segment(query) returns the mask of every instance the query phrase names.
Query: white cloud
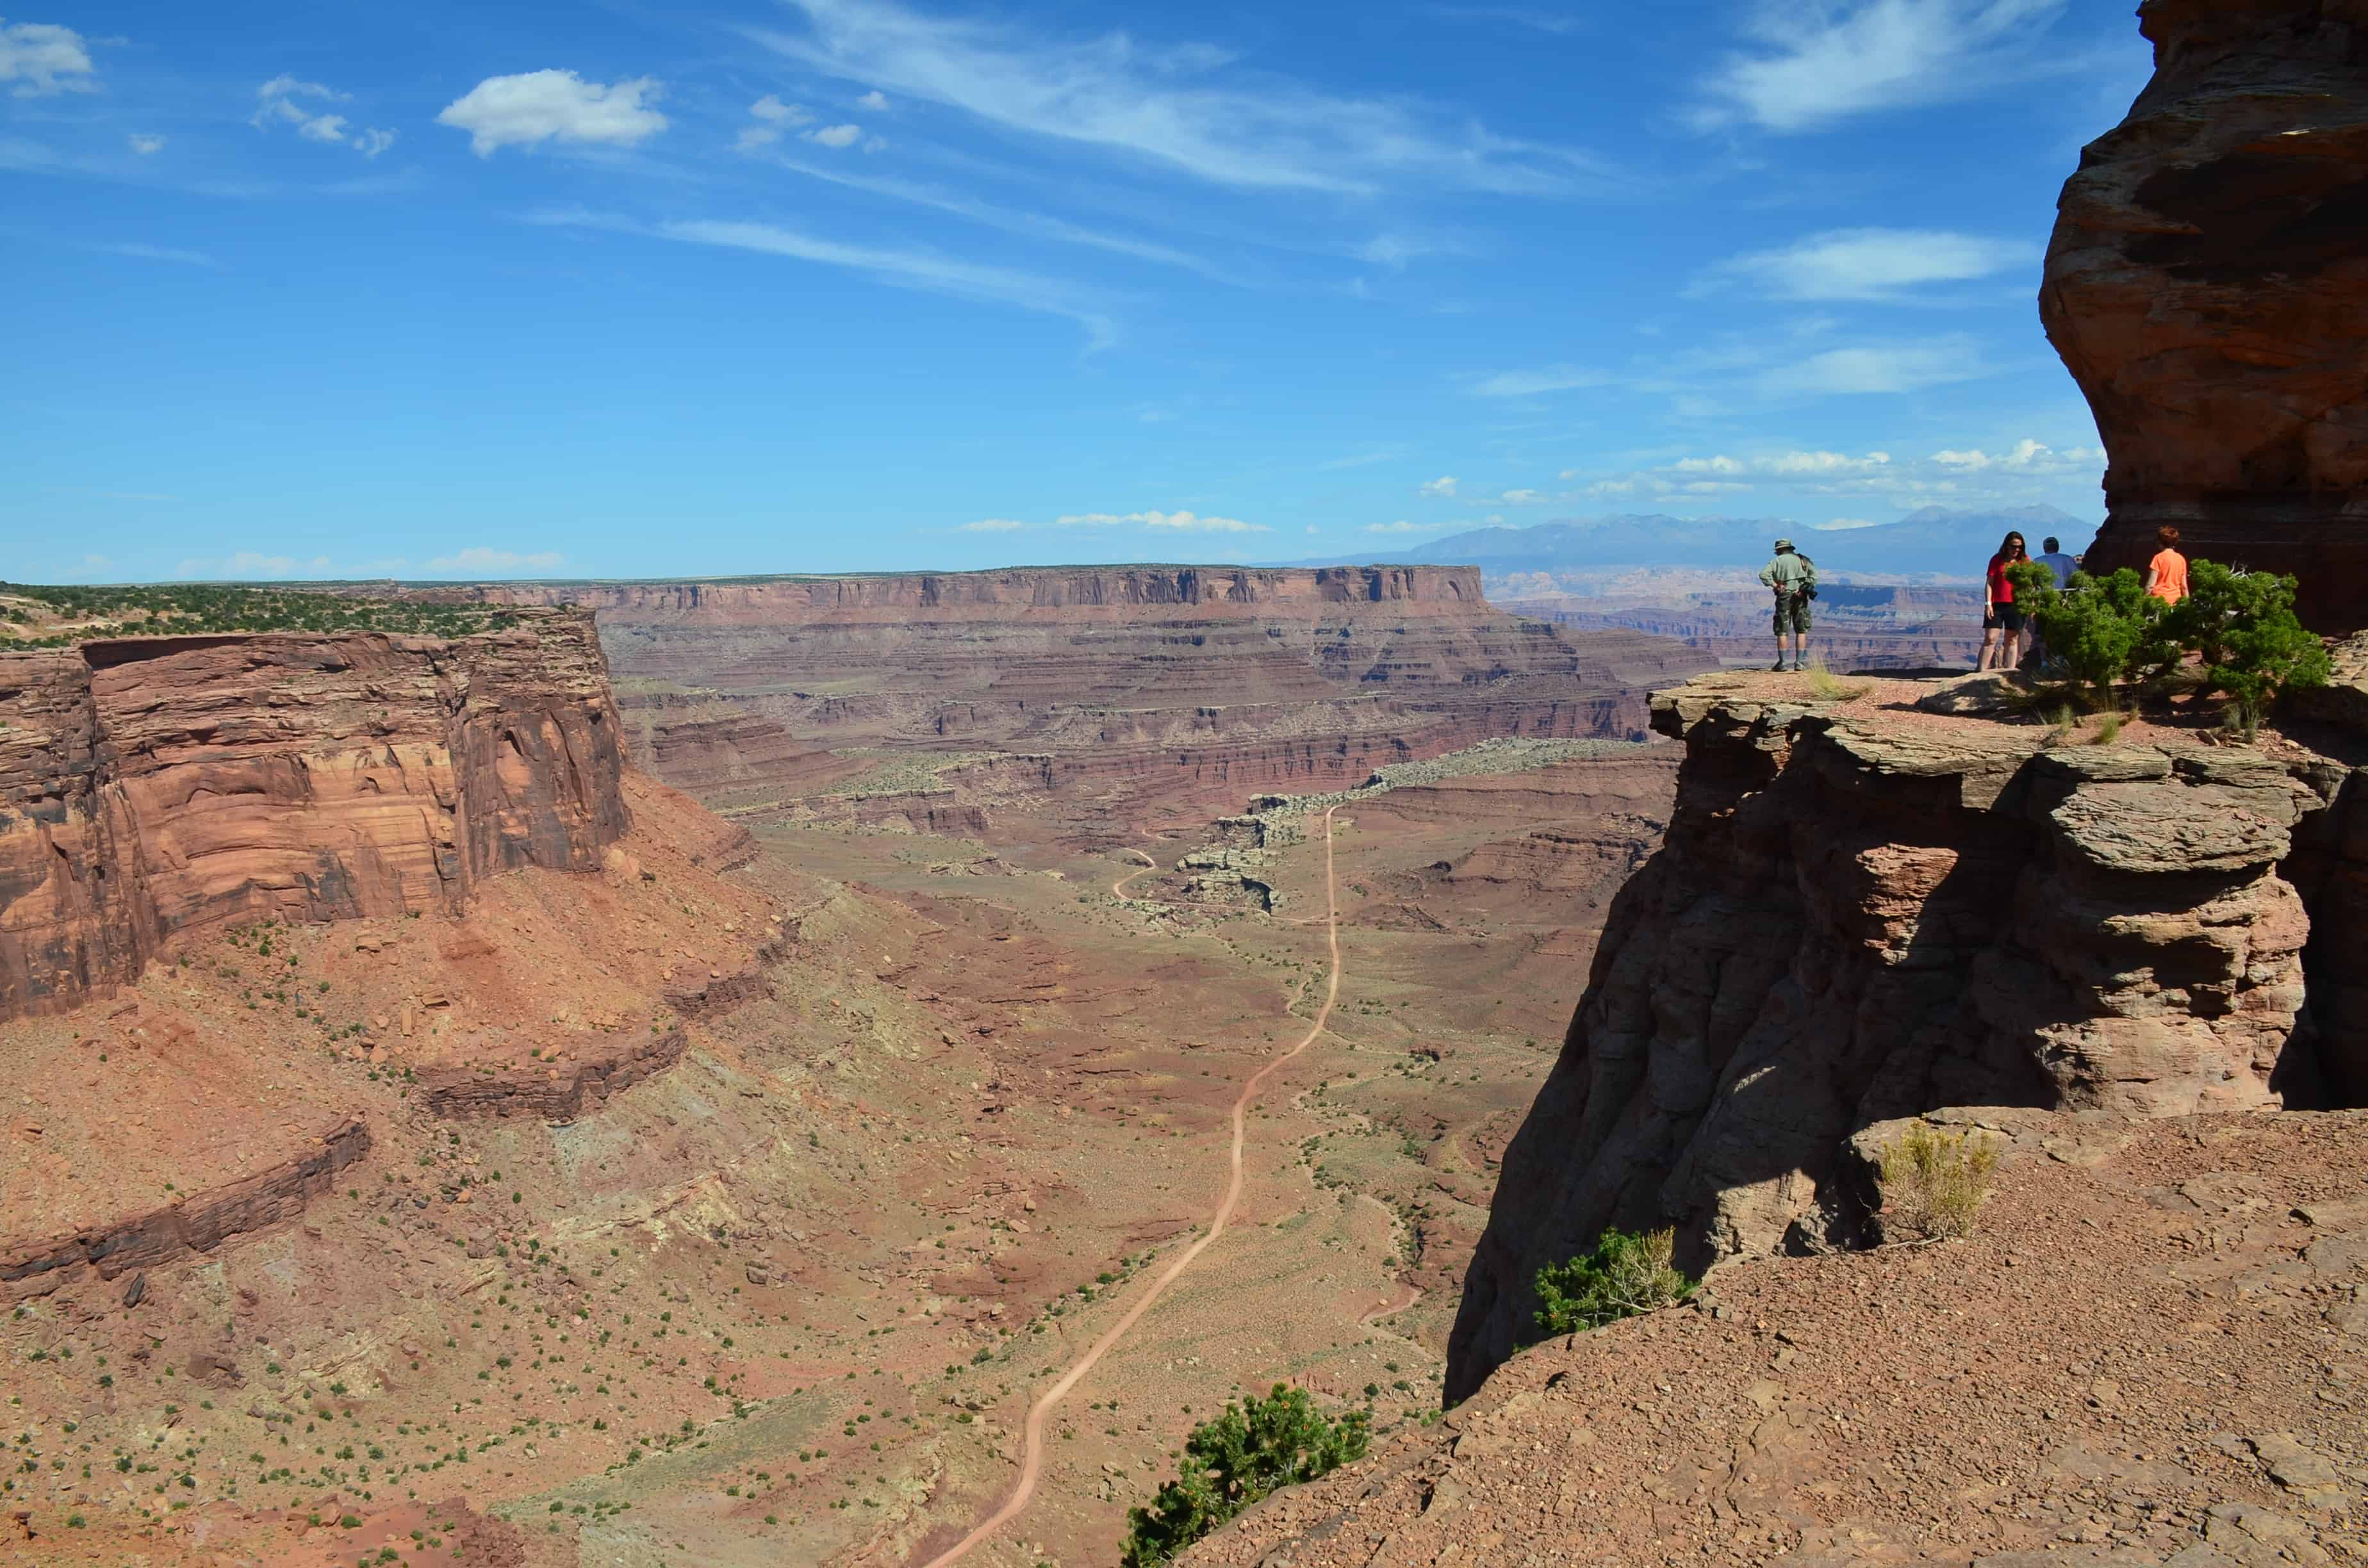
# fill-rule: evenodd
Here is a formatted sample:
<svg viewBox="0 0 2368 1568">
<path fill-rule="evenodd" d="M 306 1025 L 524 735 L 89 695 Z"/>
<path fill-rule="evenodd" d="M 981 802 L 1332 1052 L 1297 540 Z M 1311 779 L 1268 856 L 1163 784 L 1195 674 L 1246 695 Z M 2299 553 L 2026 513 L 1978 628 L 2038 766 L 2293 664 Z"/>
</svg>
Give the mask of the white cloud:
<svg viewBox="0 0 2368 1568">
<path fill-rule="evenodd" d="M 1406 184 L 1533 194 L 1565 191 L 1581 177 L 1602 182 L 1603 167 L 1577 152 L 1498 137 L 1470 121 L 1453 123 L 1424 114 L 1405 98 L 1343 98 L 1276 75 L 1230 76 L 1231 55 L 1212 46 L 1147 44 L 1121 32 L 1092 40 L 1042 36 L 986 21 L 921 15 L 889 0 L 788 0 L 808 24 L 803 35 L 755 29 L 750 36 L 804 64 L 966 112 L 1007 131 L 1080 145 L 1131 161 L 1153 163 L 1212 184 L 1238 187 L 1374 193 Z"/>
<path fill-rule="evenodd" d="M 1365 525 L 1362 531 L 1372 534 L 1394 535 L 1437 532 L 1466 526 L 1461 523 L 1435 524 L 1419 524 L 1401 519 L 1385 524 L 1378 523 Z"/>
<path fill-rule="evenodd" d="M 1839 517 L 1822 525 L 1810 525 L 1815 531 L 1847 531 L 1879 526 L 1878 520 Z"/>
<path fill-rule="evenodd" d="M 1970 282 L 2014 268 L 2036 267 L 2040 247 L 2027 241 L 1992 239 L 1944 231 L 1864 228 L 1821 233 L 1784 247 L 1741 256 L 1713 270 L 1713 279 L 1739 278 L 1778 298 L 1803 301 L 1881 301 L 1896 299 L 1925 284 Z"/>
<path fill-rule="evenodd" d="M 843 149 L 852 145 L 860 139 L 862 133 L 860 125 L 849 123 L 817 129 L 806 133 L 806 140 L 835 149 Z"/>
<path fill-rule="evenodd" d="M 876 112 L 885 112 L 890 106 L 885 95 L 875 89 L 861 96 L 857 101 L 859 107 Z"/>
<path fill-rule="evenodd" d="M 293 125 L 300 137 L 326 144 L 352 146 L 369 159 L 376 157 L 395 141 L 395 132 L 372 127 L 348 131 L 347 117 L 335 113 L 315 113 L 300 99 L 329 103 L 349 101 L 351 95 L 283 74 L 264 84 L 257 91 L 258 108 L 248 122 L 261 131 L 282 123 Z"/>
<path fill-rule="evenodd" d="M 1564 364 L 1546 367 L 1539 370 L 1501 372 L 1484 378 L 1472 390 L 1480 396 L 1524 396 L 1607 385 L 1611 378 L 1600 371 Z"/>
<path fill-rule="evenodd" d="M 472 152 L 484 158 L 504 145 L 536 146 L 548 141 L 631 147 L 667 129 L 667 119 L 647 105 L 660 97 L 660 85 L 652 78 L 641 77 L 608 85 L 582 80 L 573 70 L 548 69 L 486 79 L 438 114 L 437 123 L 469 131 Z"/>
<path fill-rule="evenodd" d="M 488 574 L 528 570 L 549 570 L 562 565 L 564 556 L 555 551 L 524 553 L 484 547 L 471 547 L 427 562 L 427 569 L 432 572 Z"/>
<path fill-rule="evenodd" d="M 1994 456 L 1979 449 L 1946 449 L 1934 453 L 1930 460 L 1946 470 L 1964 473 L 1996 471 L 2017 473 L 2078 472 L 2103 463 L 2107 455 L 2100 449 L 2077 446 L 2058 450 L 2032 438 L 2024 438 L 2005 453 Z"/>
<path fill-rule="evenodd" d="M 1801 132 L 1856 113 L 1962 100 L 2006 81 L 2077 67 L 2077 62 L 2041 52 L 2041 39 L 2069 0 L 1757 0 L 1753 51 L 1730 54 L 1705 84 L 1711 102 L 1696 119 L 1705 129 L 1742 119 L 1779 132 Z"/>
<path fill-rule="evenodd" d="M 128 138 L 129 146 L 137 155 L 151 155 L 160 151 L 166 145 L 166 138 L 162 135 L 142 133 L 131 133 Z"/>
<path fill-rule="evenodd" d="M 1453 475 L 1440 477 L 1422 483 L 1417 488 L 1418 494 L 1436 498 L 1455 498 L 1459 481 Z"/>
<path fill-rule="evenodd" d="M 1762 393 L 1775 397 L 1907 393 L 1931 387 L 1976 380 L 1991 373 L 1973 338 L 1959 335 L 1933 339 L 1892 341 L 1828 350 L 1762 372 L 1755 383 Z"/>
<path fill-rule="evenodd" d="M 774 144 L 781 139 L 786 130 L 809 123 L 814 117 L 812 111 L 799 105 L 785 104 L 773 95 L 766 95 L 750 107 L 750 113 L 757 122 L 741 128 L 735 145 L 737 150 L 746 153 Z"/>
<path fill-rule="evenodd" d="M 1550 498 L 1543 493 L 1533 489 L 1507 489 L 1498 499 L 1500 504 L 1517 506 L 1539 505 L 1547 502 Z"/>
<path fill-rule="evenodd" d="M 1744 466 L 1735 459 L 1719 454 L 1706 459 L 1687 458 L 1668 466 L 1668 471 L 1679 473 L 1703 473 L 1734 474 L 1744 472 Z"/>
<path fill-rule="evenodd" d="M 1203 517 L 1188 510 L 1170 512 L 1150 510 L 1121 514 L 1096 513 L 1063 515 L 1047 527 L 1062 529 L 1100 529 L 1135 528 L 1156 532 L 1260 533 L 1272 531 L 1270 527 L 1222 517 Z M 962 531 L 999 532 L 1036 528 L 1041 525 L 1004 518 L 992 518 L 962 525 Z"/>
<path fill-rule="evenodd" d="M 73 29 L 56 24 L 0 22 L 0 83 L 8 84 L 11 97 L 32 97 L 96 90 L 94 67 L 84 37 Z"/>
</svg>

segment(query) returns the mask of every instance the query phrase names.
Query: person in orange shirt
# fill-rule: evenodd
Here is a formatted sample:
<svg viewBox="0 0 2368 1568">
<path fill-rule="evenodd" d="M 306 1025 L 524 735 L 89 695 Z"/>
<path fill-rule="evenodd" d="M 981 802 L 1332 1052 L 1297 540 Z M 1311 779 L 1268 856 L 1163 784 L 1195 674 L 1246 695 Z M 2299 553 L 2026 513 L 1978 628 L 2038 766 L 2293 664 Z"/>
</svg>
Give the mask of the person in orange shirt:
<svg viewBox="0 0 2368 1568">
<path fill-rule="evenodd" d="M 2146 592 L 2169 605 L 2176 605 L 2189 595 L 2189 562 L 2179 551 L 2180 531 L 2176 527 L 2165 526 L 2157 529 L 2158 552 L 2150 561 Z"/>
</svg>

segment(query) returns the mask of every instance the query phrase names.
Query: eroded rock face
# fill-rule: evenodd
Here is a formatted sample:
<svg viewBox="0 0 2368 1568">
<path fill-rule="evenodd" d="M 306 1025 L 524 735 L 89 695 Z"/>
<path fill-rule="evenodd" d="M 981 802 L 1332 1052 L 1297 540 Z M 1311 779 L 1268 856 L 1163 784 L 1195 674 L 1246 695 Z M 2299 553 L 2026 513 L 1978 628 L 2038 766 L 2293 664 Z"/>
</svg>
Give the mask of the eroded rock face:
<svg viewBox="0 0 2368 1568">
<path fill-rule="evenodd" d="M 2138 14 L 2156 51 L 2157 74 L 2123 124 L 2089 146 L 2064 190 L 2040 301 L 2049 335 L 2089 400 L 2109 454 L 2107 525 L 2087 560 L 2093 566 L 2140 565 L 2153 551 L 2155 528 L 2175 523 L 2191 554 L 2297 574 L 2305 618 L 2322 630 L 2355 630 L 2368 620 L 2368 0 L 2146 0 Z"/>
<path fill-rule="evenodd" d="M 392 915 L 461 903 L 477 879 L 526 866 L 590 871 L 626 828 L 620 727 L 588 615 L 536 613 L 519 629 L 452 642 L 369 634 L 268 634 L 114 641 L 66 651 L 0 655 L 0 1019 L 71 1006 L 94 990 L 128 979 L 183 934 L 269 915 L 302 921 Z"/>
<path fill-rule="evenodd" d="M 2169 1115 L 2275 1106 L 2291 1087 L 2315 1096 L 2317 1054 L 2301 1020 L 2308 916 L 2281 867 L 2318 793 L 2259 754 L 2125 746 L 2039 750 L 2035 727 L 1973 726 L 1907 713 L 1770 702 L 1742 695 L 1750 678 L 1711 676 L 1655 698 L 1655 725 L 1688 744 L 1667 843 L 1616 899 L 1561 1057 L 1508 1151 L 1452 1343 L 1447 1395 L 1460 1399 L 1509 1354 L 1536 1307 L 1531 1282 L 1539 1267 L 1582 1252 L 1603 1228 L 1676 1224 L 1691 1258 L 1821 1248 L 1856 1238 L 1871 1195 L 1845 1141 L 1859 1128 L 1941 1107 L 1980 1105 Z"/>
</svg>

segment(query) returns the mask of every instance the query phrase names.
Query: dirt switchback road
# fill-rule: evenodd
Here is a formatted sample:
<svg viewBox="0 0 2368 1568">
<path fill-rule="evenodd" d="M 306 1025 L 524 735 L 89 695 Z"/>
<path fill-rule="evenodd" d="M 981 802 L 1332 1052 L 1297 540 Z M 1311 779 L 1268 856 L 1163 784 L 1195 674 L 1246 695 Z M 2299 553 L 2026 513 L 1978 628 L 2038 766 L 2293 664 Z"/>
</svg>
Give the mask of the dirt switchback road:
<svg viewBox="0 0 2368 1568">
<path fill-rule="evenodd" d="M 1044 1455 L 1046 1425 L 1053 1411 L 1119 1342 L 1126 1336 L 1168 1289 L 1225 1230 L 1243 1193 L 1247 1112 L 1270 1076 L 1308 1049 L 1324 1032 L 1337 1003 L 1342 977 L 1334 857 L 1333 812 L 1338 807 L 1326 809 L 1324 819 L 1329 974 L 1323 1003 L 1308 1031 L 1292 1048 L 1269 1062 L 1247 1082 L 1232 1108 L 1229 1168 L 1224 1190 L 1206 1232 L 1157 1275 L 1149 1288 L 1029 1410 L 1024 1427 L 1021 1469 L 1013 1489 L 1001 1505 L 952 1547 L 928 1560 L 924 1568 L 942 1568 L 960 1561 L 1026 1509 L 1037 1490 Z"/>
</svg>

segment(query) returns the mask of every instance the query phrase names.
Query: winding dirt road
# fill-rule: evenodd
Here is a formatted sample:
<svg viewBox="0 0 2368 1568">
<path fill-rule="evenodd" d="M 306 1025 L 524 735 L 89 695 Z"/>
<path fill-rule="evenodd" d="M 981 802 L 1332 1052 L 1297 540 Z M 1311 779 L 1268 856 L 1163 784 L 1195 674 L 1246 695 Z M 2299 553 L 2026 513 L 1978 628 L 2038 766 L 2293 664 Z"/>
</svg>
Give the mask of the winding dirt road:
<svg viewBox="0 0 2368 1568">
<path fill-rule="evenodd" d="M 1245 1188 L 1244 1158 L 1247 1113 L 1269 1076 L 1307 1050 L 1324 1032 L 1337 1003 L 1342 977 L 1334 860 L 1333 810 L 1327 808 L 1324 818 L 1327 907 L 1327 938 L 1330 971 L 1325 998 L 1309 1031 L 1290 1050 L 1271 1060 L 1247 1082 L 1232 1108 L 1229 1172 L 1223 1194 L 1205 1233 L 1161 1272 L 1146 1290 L 1031 1407 L 1025 1420 L 1021 1470 L 1013 1489 L 1001 1505 L 952 1547 L 928 1561 L 924 1568 L 942 1568 L 960 1561 L 1027 1508 L 1037 1490 L 1044 1456 L 1046 1426 L 1052 1412 L 1148 1312 L 1166 1291 L 1226 1229 Z M 1114 892 L 1133 878 L 1128 877 L 1113 886 Z"/>
</svg>

